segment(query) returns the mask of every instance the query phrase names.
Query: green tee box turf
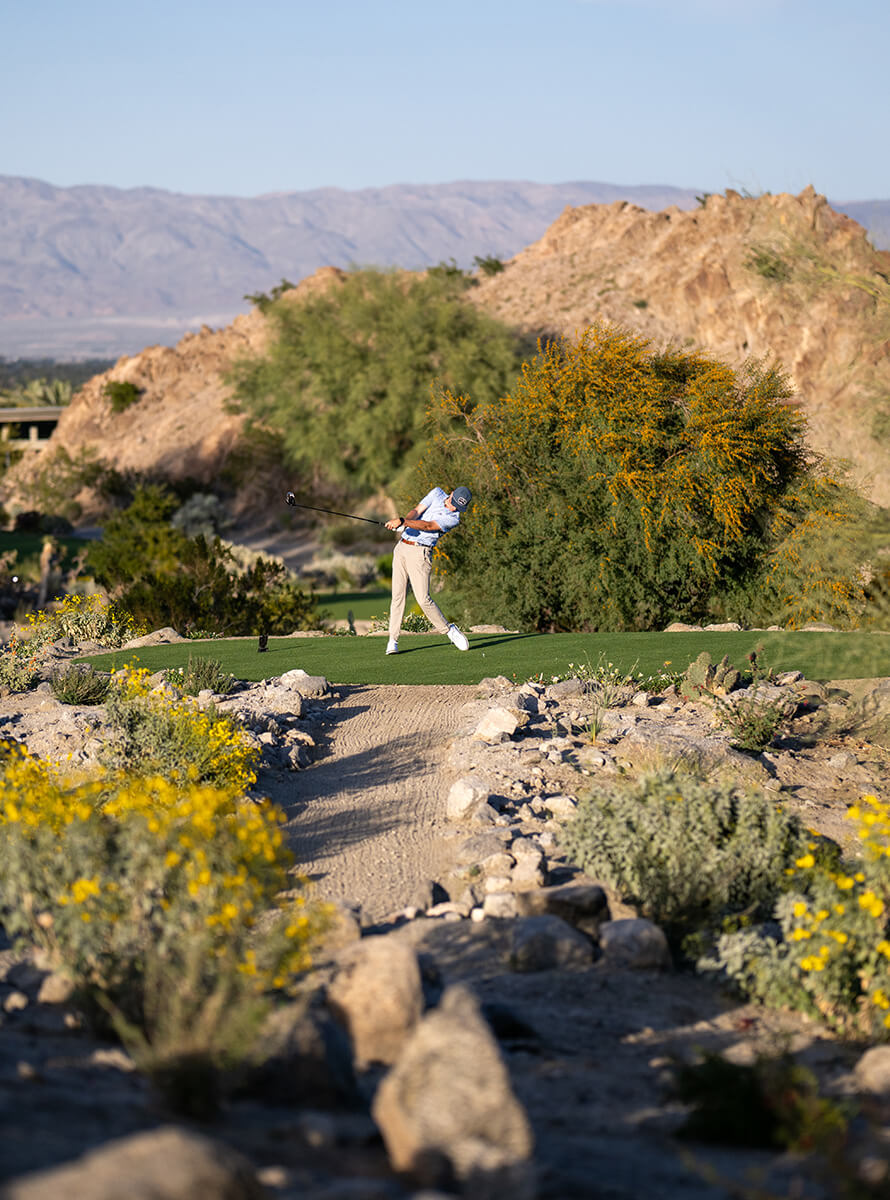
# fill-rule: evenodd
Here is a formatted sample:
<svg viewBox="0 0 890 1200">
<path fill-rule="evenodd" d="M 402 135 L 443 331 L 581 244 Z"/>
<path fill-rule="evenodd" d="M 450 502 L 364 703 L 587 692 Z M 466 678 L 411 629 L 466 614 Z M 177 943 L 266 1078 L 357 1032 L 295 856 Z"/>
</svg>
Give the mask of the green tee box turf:
<svg viewBox="0 0 890 1200">
<path fill-rule="evenodd" d="M 486 677 L 502 675 L 520 682 L 539 676 L 548 682 L 553 675 L 566 675 L 570 664 L 595 666 L 600 661 L 612 663 L 616 669 L 654 675 L 664 671 L 681 672 L 705 649 L 716 662 L 726 654 L 735 665 L 744 669 L 749 652 L 762 646 L 759 661 L 775 670 L 799 670 L 808 678 L 818 680 L 890 677 L 890 636 L 875 633 L 763 632 L 719 632 L 588 634 L 470 634 L 470 651 L 458 652 L 447 639 L 438 635 L 401 635 L 399 655 L 385 656 L 386 636 L 272 637 L 264 654 L 257 651 L 258 638 L 192 641 L 103 654 L 90 659 L 97 668 L 106 670 L 132 663 L 154 671 L 187 665 L 189 655 L 214 658 L 239 680 L 256 681 L 299 668 L 341 684 L 474 684 Z"/>
</svg>

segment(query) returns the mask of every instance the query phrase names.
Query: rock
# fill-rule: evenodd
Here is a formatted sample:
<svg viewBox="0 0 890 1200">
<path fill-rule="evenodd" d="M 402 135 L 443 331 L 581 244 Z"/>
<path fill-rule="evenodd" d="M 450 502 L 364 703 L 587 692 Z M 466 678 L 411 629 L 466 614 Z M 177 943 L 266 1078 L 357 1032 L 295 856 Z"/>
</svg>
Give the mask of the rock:
<svg viewBox="0 0 890 1200">
<path fill-rule="evenodd" d="M 523 972 L 557 969 L 568 969 L 589 966 L 593 959 L 593 946 L 590 940 L 559 917 L 549 914 L 520 918 L 514 923 L 511 964 L 516 971 Z"/>
<path fill-rule="evenodd" d="M 520 916 L 548 914 L 558 917 L 590 937 L 597 938 L 601 927 L 610 917 L 606 893 L 599 884 L 565 884 L 560 886 L 519 893 L 516 897 L 517 911 Z"/>
<path fill-rule="evenodd" d="M 819 621 L 811 621 L 800 627 L 800 632 L 837 632 L 836 628 L 829 624 Z"/>
<path fill-rule="evenodd" d="M 670 968 L 671 956 L 666 937 L 660 927 L 645 918 L 629 918 L 605 922 L 600 929 L 600 945 L 604 962 L 607 966 L 637 969 Z"/>
<path fill-rule="evenodd" d="M 165 627 L 140 637 L 131 639 L 122 646 L 121 650 L 127 650 L 162 644 L 182 643 L 188 640 L 171 627 Z"/>
<path fill-rule="evenodd" d="M 449 1187 L 456 1179 L 462 1195 L 478 1200 L 532 1200 L 535 1190 L 531 1158 L 533 1147 L 531 1128 L 525 1113 L 514 1094 L 496 1042 L 470 991 L 460 985 L 447 988 L 437 1009 L 426 1014 L 395 1065 L 380 1084 L 371 1109 L 395 1170 L 409 1173 L 422 1187 Z"/>
<path fill-rule="evenodd" d="M 672 622 L 665 628 L 664 632 L 670 633 L 675 632 L 680 632 L 701 631 L 703 626 L 688 624 L 681 622 Z"/>
<path fill-rule="evenodd" d="M 523 716 L 527 721 L 527 714 L 523 714 L 498 706 L 489 709 L 478 724 L 473 734 L 473 739 L 493 743 L 509 740 L 521 725 Z"/>
<path fill-rule="evenodd" d="M 51 972 L 41 982 L 37 997 L 38 1002 L 55 1005 L 68 1003 L 74 993 L 75 985 L 71 978 L 58 972 Z"/>
<path fill-rule="evenodd" d="M 572 797 L 562 794 L 557 794 L 543 798 L 544 808 L 551 813 L 553 817 L 559 818 L 568 818 L 574 815 L 577 808 L 577 801 Z"/>
<path fill-rule="evenodd" d="M 262 1025 L 251 1055 L 254 1066 L 248 1070 L 240 1090 L 271 1101 L 325 1108 L 357 1104 L 359 1099 L 352 1063 L 352 1053 L 348 1036 L 342 1027 L 313 1002 L 297 1001 L 274 1010 Z"/>
<path fill-rule="evenodd" d="M 488 893 L 485 897 L 481 907 L 484 916 L 499 919 L 513 919 L 517 914 L 517 898 L 515 894 L 509 891 Z"/>
<path fill-rule="evenodd" d="M 776 684 L 780 686 L 787 686 L 804 681 L 804 674 L 798 670 L 790 670 L 778 673 L 775 677 Z"/>
<path fill-rule="evenodd" d="M 890 1045 L 873 1046 L 863 1054 L 856 1064 L 854 1072 L 857 1085 L 862 1091 L 890 1098 Z"/>
<path fill-rule="evenodd" d="M 580 695 L 587 690 L 584 682 L 576 677 L 550 684 L 545 691 L 545 698 L 549 700 L 561 700 Z"/>
<path fill-rule="evenodd" d="M 449 791 L 446 801 L 446 815 L 450 820 L 459 821 L 465 818 L 479 805 L 487 801 L 491 791 L 484 779 L 477 775 L 468 775 L 460 778 L 453 783 Z"/>
<path fill-rule="evenodd" d="M 714 623 L 704 626 L 704 631 L 715 632 L 737 632 L 742 630 L 742 626 L 735 622 L 724 622 L 722 623 Z"/>
<path fill-rule="evenodd" d="M 297 693 L 300 697 L 321 697 L 327 695 L 330 690 L 330 686 L 326 678 L 322 676 L 311 676 L 301 669 L 294 669 L 283 674 L 278 681 L 279 686 Z"/>
<path fill-rule="evenodd" d="M 235 1200 L 264 1200 L 267 1194 L 258 1181 L 248 1161 L 224 1144 L 182 1129 L 162 1128 L 112 1141 L 69 1164 L 21 1177 L 6 1183 L 2 1191 L 3 1200 L 122 1200 Z"/>
<path fill-rule="evenodd" d="M 456 853 L 456 860 L 461 865 L 481 863 L 489 856 L 504 851 L 505 842 L 510 841 L 510 833 L 506 830 L 490 830 L 470 836 L 461 844 Z"/>
<path fill-rule="evenodd" d="M 362 1069 L 373 1063 L 393 1064 L 424 1010 L 421 974 L 416 956 L 409 946 L 383 936 L 367 937 L 339 955 L 337 972 L 328 987 L 327 998 L 328 1007 L 349 1032 L 357 1066 Z"/>
</svg>

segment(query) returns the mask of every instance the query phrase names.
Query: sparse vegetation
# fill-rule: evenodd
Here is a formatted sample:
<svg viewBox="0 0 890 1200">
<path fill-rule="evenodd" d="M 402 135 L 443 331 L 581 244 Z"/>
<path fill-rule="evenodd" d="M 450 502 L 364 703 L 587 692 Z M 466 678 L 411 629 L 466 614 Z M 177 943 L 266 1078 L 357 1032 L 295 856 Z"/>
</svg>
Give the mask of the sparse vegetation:
<svg viewBox="0 0 890 1200">
<path fill-rule="evenodd" d="M 110 676 L 98 672 L 88 663 L 74 663 L 63 667 L 55 668 L 50 675 L 50 682 L 54 696 L 63 704 L 92 706 L 102 704 L 107 696 L 110 684 Z"/>
<path fill-rule="evenodd" d="M 165 680 L 168 684 L 189 695 L 196 696 L 202 691 L 208 690 L 217 695 L 228 695 L 232 690 L 236 681 L 233 675 L 224 671 L 218 659 L 190 656 L 186 668 L 171 668 L 165 672 Z"/>
<path fill-rule="evenodd" d="M 476 255 L 473 260 L 477 270 L 486 276 L 492 276 L 503 272 L 504 268 L 503 262 L 498 258 L 490 255 L 483 257 Z"/>
<path fill-rule="evenodd" d="M 109 380 L 104 386 L 103 394 L 109 402 L 113 412 L 117 414 L 124 412 L 141 398 L 141 391 L 133 382 Z"/>
</svg>

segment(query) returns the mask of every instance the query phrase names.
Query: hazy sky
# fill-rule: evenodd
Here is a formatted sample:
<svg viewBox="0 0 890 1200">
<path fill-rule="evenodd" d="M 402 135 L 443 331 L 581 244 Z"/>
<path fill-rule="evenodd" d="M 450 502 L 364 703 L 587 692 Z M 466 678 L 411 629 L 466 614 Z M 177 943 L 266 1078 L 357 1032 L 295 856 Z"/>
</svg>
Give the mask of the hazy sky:
<svg viewBox="0 0 890 1200">
<path fill-rule="evenodd" d="M 0 109 L 0 174 L 28 176 L 65 186 L 84 183 L 155 187 L 179 192 L 251 196 L 267 192 L 469 180 L 596 181 L 627 185 L 658 183 L 711 190 L 798 191 L 810 183 L 836 201 L 890 197 L 890 67 L 890 2 L 886 0 L 471 0 L 202 0 L 0 0 L 3 99 Z"/>
</svg>

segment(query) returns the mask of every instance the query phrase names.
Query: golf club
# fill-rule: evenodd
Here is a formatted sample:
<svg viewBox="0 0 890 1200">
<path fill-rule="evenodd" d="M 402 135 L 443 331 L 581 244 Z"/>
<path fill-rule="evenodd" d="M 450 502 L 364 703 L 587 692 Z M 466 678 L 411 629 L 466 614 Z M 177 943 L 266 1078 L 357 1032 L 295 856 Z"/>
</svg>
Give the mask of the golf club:
<svg viewBox="0 0 890 1200">
<path fill-rule="evenodd" d="M 385 526 L 385 522 L 359 516 L 299 503 L 295 500 L 295 496 L 293 492 L 286 493 L 286 503 L 290 506 L 322 512 L 331 515 L 335 515 L 378 525 Z"/>
</svg>

